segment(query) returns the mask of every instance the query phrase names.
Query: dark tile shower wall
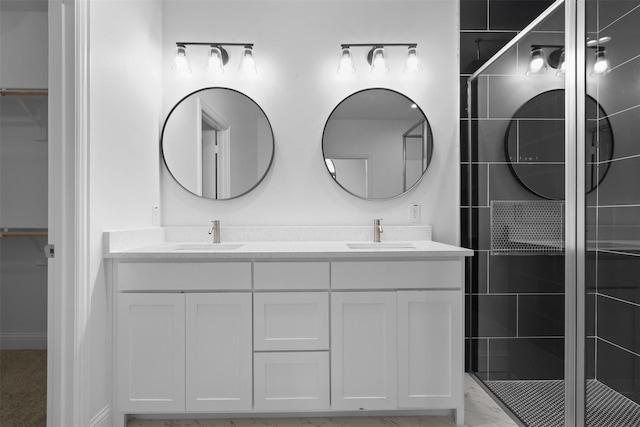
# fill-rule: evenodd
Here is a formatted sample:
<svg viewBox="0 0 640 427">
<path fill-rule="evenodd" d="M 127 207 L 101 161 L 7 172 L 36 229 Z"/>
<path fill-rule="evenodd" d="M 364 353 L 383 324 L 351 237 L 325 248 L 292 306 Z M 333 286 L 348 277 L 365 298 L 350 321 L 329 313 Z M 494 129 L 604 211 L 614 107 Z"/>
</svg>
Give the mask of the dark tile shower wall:
<svg viewBox="0 0 640 427">
<path fill-rule="evenodd" d="M 539 198 L 522 187 L 512 175 L 505 158 L 504 137 L 511 117 L 522 103 L 540 91 L 535 85 L 525 92 L 510 98 L 505 95 L 513 91 L 514 83 L 508 74 L 513 72 L 517 59 L 516 52 L 508 52 L 498 64 L 494 65 L 494 71 L 506 73 L 503 79 L 480 80 L 474 90 L 476 99 L 482 99 L 483 110 L 480 114 L 485 120 L 473 123 L 473 129 L 480 142 L 469 149 L 466 116 L 467 78 L 520 31 L 544 11 L 554 1 L 460 0 L 461 84 L 461 120 L 462 243 L 475 250 L 475 256 L 467 261 L 466 334 L 467 370 L 475 372 L 481 379 L 557 379 L 563 377 L 564 327 L 564 257 L 555 255 L 495 256 L 490 255 L 490 200 L 539 200 Z"/>
<path fill-rule="evenodd" d="M 607 174 L 595 192 L 588 197 L 589 238 L 593 243 L 588 258 L 589 313 L 588 326 L 593 347 L 588 354 L 588 364 L 594 366 L 596 379 L 640 404 L 640 141 L 640 46 L 637 41 L 640 37 L 640 1 L 587 1 L 587 29 L 593 38 L 607 36 L 612 38 L 605 46 L 612 69 L 611 74 L 599 79 L 587 78 L 587 91 L 595 95 L 605 111 L 610 122 L 614 142 L 613 159 L 608 162 L 601 162 L 600 167 L 610 166 Z"/>
</svg>

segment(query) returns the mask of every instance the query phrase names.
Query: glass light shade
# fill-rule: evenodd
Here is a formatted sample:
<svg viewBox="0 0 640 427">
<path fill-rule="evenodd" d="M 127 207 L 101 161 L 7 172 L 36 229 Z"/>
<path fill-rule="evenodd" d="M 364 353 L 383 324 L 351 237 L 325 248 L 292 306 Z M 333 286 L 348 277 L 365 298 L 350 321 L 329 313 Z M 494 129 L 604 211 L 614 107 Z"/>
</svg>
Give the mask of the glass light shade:
<svg viewBox="0 0 640 427">
<path fill-rule="evenodd" d="M 245 46 L 242 51 L 241 62 L 240 61 L 239 71 L 247 75 L 251 75 L 252 76 L 257 74 L 257 70 L 253 53 L 252 47 L 248 46 Z"/>
<path fill-rule="evenodd" d="M 404 73 L 415 73 L 419 72 L 422 68 L 420 62 L 419 55 L 418 57 L 417 47 L 409 47 L 407 53 L 407 57 L 405 66 Z"/>
<path fill-rule="evenodd" d="M 556 74 L 559 77 L 564 76 L 566 70 L 565 55 L 564 50 L 563 50 L 560 56 Z"/>
<path fill-rule="evenodd" d="M 348 47 L 344 47 L 341 52 L 340 57 L 338 69 L 338 74 L 343 75 L 353 74 L 356 70 L 354 64 L 350 48 Z"/>
<path fill-rule="evenodd" d="M 604 48 L 600 48 L 596 51 L 595 55 L 596 59 L 591 75 L 594 76 L 603 76 L 609 73 L 610 69 L 608 59 L 607 61 L 606 54 Z"/>
<path fill-rule="evenodd" d="M 547 66 L 546 59 L 544 53 L 541 48 L 534 48 L 531 52 L 531 57 L 528 68 L 526 73 L 527 75 L 534 74 L 541 74 L 547 70 Z"/>
<path fill-rule="evenodd" d="M 383 47 L 376 47 L 373 51 L 371 62 L 371 73 L 375 75 L 384 74 L 389 70 L 386 63 L 386 57 L 385 52 Z"/>
<path fill-rule="evenodd" d="M 173 69 L 180 73 L 187 74 L 191 74 L 191 69 L 187 53 L 186 46 L 182 46 L 178 45 L 176 51 L 176 56 L 175 56 Z"/>
<path fill-rule="evenodd" d="M 222 52 L 219 47 L 211 46 L 208 59 L 208 63 L 205 69 L 207 71 L 214 74 L 224 74 L 224 62 Z"/>
</svg>

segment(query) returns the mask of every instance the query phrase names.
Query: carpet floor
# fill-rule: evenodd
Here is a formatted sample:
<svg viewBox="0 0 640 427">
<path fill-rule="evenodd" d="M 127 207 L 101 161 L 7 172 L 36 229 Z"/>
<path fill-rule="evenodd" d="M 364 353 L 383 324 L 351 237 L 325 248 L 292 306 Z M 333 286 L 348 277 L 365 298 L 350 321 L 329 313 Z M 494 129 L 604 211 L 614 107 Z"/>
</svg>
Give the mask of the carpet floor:
<svg viewBox="0 0 640 427">
<path fill-rule="evenodd" d="M 1 350 L 0 355 L 0 427 L 46 427 L 47 356 L 47 350 Z"/>
</svg>

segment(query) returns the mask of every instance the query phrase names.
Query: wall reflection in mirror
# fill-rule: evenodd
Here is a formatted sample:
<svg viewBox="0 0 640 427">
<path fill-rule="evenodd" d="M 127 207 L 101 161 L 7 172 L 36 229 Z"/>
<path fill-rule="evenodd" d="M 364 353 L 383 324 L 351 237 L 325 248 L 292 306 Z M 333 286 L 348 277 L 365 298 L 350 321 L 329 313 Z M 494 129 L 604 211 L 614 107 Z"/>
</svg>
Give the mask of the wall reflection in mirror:
<svg viewBox="0 0 640 427">
<path fill-rule="evenodd" d="M 519 108 L 511 120 L 507 129 L 505 141 L 506 157 L 512 172 L 521 185 L 533 193 L 547 199 L 564 200 L 565 134 L 565 92 L 563 88 L 542 93 L 530 99 Z M 586 192 L 593 191 L 604 178 L 610 166 L 614 145 L 611 125 L 603 108 L 591 97 L 586 95 L 586 117 L 587 121 L 585 142 L 586 170 Z"/>
<path fill-rule="evenodd" d="M 433 137 L 429 123 L 423 112 L 412 100 L 397 92 L 387 89 L 375 88 L 356 92 L 345 99 L 334 109 L 326 123 L 323 135 L 322 145 L 325 163 L 330 174 L 341 187 L 350 193 L 364 199 L 387 199 L 403 194 L 412 188 L 421 180 L 431 161 L 433 149 Z"/>
<path fill-rule="evenodd" d="M 161 140 L 163 158 L 170 173 L 183 188 L 200 197 L 211 199 L 232 199 L 248 193 L 263 180 L 271 165 L 274 151 L 274 140 L 271 126 L 263 110 L 249 97 L 233 89 L 215 87 L 202 89 L 188 95 L 175 105 L 169 114 L 164 124 Z"/>
</svg>

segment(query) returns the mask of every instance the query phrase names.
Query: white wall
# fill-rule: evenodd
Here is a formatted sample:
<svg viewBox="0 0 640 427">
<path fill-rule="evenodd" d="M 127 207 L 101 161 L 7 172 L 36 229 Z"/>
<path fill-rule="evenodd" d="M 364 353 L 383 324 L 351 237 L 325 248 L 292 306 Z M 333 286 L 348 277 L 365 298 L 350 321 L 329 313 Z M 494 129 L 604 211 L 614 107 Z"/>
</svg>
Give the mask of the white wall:
<svg viewBox="0 0 640 427">
<path fill-rule="evenodd" d="M 87 332 L 91 355 L 90 399 L 91 403 L 90 414 L 95 415 L 109 405 L 111 377 L 109 295 L 107 291 L 102 254 L 102 235 L 104 230 L 151 227 L 151 206 L 159 201 L 158 175 L 161 91 L 161 4 L 153 1 L 110 0 L 90 2 L 90 11 L 90 135 L 89 195 L 90 203 L 90 282 L 91 306 L 90 322 Z"/>
<path fill-rule="evenodd" d="M 276 148 L 272 169 L 259 187 L 249 194 L 235 200 L 215 201 L 201 199 L 183 190 L 161 164 L 160 174 L 163 226 L 185 225 L 206 226 L 211 219 L 220 219 L 223 225 L 368 225 L 374 217 L 384 217 L 387 224 L 407 224 L 409 203 L 422 204 L 422 223 L 434 225 L 434 239 L 455 244 L 459 239 L 459 207 L 458 38 L 458 2 L 450 0 L 386 1 L 322 1 L 316 0 L 294 1 L 192 1 L 164 0 L 163 5 L 163 119 L 174 104 L 189 92 L 208 86 L 221 86 L 239 90 L 253 99 L 263 108 L 273 127 Z M 334 107 L 348 95 L 368 87 L 385 87 L 405 94 L 421 107 L 432 126 L 434 137 L 434 156 L 425 178 L 416 188 L 406 195 L 387 201 L 365 201 L 346 193 L 332 180 L 325 167 L 321 147 L 324 124 Z M 229 47 L 230 62 L 223 76 L 212 78 L 204 73 L 206 50 L 192 51 L 190 56 L 193 73 L 186 77 L 177 75 L 171 68 L 175 47 L 177 41 L 235 42 L 254 43 L 259 75 L 254 78 L 238 75 L 239 48 Z M 390 48 L 388 52 L 391 71 L 383 77 L 374 77 L 368 71 L 365 59 L 367 48 L 353 48 L 357 71 L 355 76 L 347 78 L 338 75 L 336 71 L 341 43 L 417 43 L 423 59 L 423 72 L 415 76 L 406 76 L 402 72 L 405 48 Z"/>
</svg>

